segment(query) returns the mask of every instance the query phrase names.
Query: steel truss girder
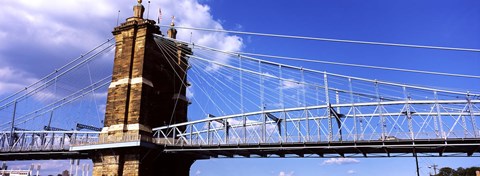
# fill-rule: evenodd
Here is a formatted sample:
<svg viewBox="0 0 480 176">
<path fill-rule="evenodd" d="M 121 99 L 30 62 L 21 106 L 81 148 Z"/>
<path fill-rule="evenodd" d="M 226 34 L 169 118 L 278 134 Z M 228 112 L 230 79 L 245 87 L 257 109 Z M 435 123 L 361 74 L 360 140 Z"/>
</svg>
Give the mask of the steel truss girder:
<svg viewBox="0 0 480 176">
<path fill-rule="evenodd" d="M 70 146 L 73 145 L 85 143 L 89 143 L 94 141 L 98 141 L 99 132 L 90 132 L 68 131 L 14 131 L 13 134 L 9 131 L 0 131 L 0 153 L 11 153 L 9 154 L 18 153 L 32 153 L 52 152 L 52 154 L 56 152 L 65 152 L 69 151 Z"/>
<path fill-rule="evenodd" d="M 389 156 L 402 156 L 406 153 L 411 153 L 413 148 L 418 152 L 435 156 L 450 156 L 454 154 L 463 153 L 469 156 L 475 156 L 479 151 L 480 139 L 476 138 L 480 133 L 474 130 L 479 128 L 471 124 L 480 114 L 478 107 L 480 100 L 431 100 L 410 101 L 390 101 L 349 104 L 335 104 L 263 111 L 215 117 L 201 120 L 161 127 L 154 129 L 153 142 L 166 147 L 165 152 L 200 152 L 200 155 L 234 157 L 238 156 L 251 157 L 293 157 L 309 157 L 313 155 L 321 157 L 355 157 L 359 155 L 364 157 Z M 93 145 L 99 142 L 99 132 L 59 131 L 17 131 L 12 132 L 6 131 L 0 132 L 0 153 L 7 154 L 22 153 L 26 154 L 34 152 L 43 153 L 67 152 L 72 145 Z M 334 116 L 339 124 L 336 129 L 332 129 L 332 137 L 328 137 L 328 121 Z M 352 129 L 352 119 L 365 119 L 364 130 Z M 443 121 L 441 127 L 446 130 L 440 136 L 436 128 L 432 127 L 433 117 Z M 381 131 L 378 126 L 380 117 L 384 117 L 390 126 Z M 247 124 L 245 120 L 253 116 L 262 117 L 264 121 L 249 120 Z M 334 108 L 350 109 L 344 114 L 338 114 Z M 404 113 L 406 105 L 412 108 L 408 116 Z M 412 119 L 412 127 L 406 127 L 406 119 Z M 454 110 L 449 109 L 448 105 L 454 105 L 461 108 Z M 468 125 L 461 122 L 464 117 L 469 117 Z M 264 126 L 267 133 L 265 136 L 259 135 Z M 388 134 L 383 137 L 383 131 Z M 374 110 L 382 107 L 381 111 Z M 419 106 L 430 107 L 424 109 Z M 370 108 L 370 112 L 363 110 Z M 421 143 L 426 140 L 430 143 Z"/>
<path fill-rule="evenodd" d="M 226 149 L 232 146 L 256 146 L 259 150 L 266 149 L 264 145 L 280 144 L 282 149 L 289 149 L 285 146 L 299 143 L 304 144 L 327 144 L 339 142 L 352 145 L 348 146 L 364 157 L 369 156 L 373 153 L 379 153 L 375 148 L 359 147 L 355 144 L 366 142 L 385 142 L 389 143 L 396 142 L 401 144 L 424 140 L 439 140 L 444 142 L 445 144 L 451 140 L 478 139 L 479 131 L 475 131 L 476 127 L 469 124 L 459 123 L 462 118 L 466 117 L 470 118 L 472 124 L 480 114 L 480 110 L 472 108 L 477 106 L 472 106 L 479 104 L 480 100 L 406 100 L 404 101 L 388 101 L 348 104 L 337 104 L 259 111 L 211 118 L 172 125 L 165 127 L 154 128 L 155 138 L 163 138 L 155 141 L 162 141 L 160 144 L 176 148 L 180 146 L 183 148 L 177 150 L 189 150 L 204 149 L 210 147 L 216 147 L 220 149 Z M 451 145 L 445 146 L 440 144 L 433 150 L 428 150 L 429 153 L 438 153 L 438 156 L 445 156 L 445 153 L 459 152 L 474 155 L 479 149 L 470 149 L 469 145 L 455 146 L 462 148 L 468 148 L 468 150 L 457 151 L 449 149 Z M 333 134 L 329 138 L 328 120 L 335 116 L 339 127 L 333 129 Z M 390 157 L 392 153 L 402 153 L 389 146 L 382 146 L 382 153 Z M 244 124 L 242 119 L 250 117 L 269 117 L 263 121 L 252 121 Z M 364 119 L 363 129 L 353 129 L 358 125 L 353 126 L 355 119 Z M 350 151 L 345 152 L 341 149 L 329 148 L 342 157 L 349 153 L 355 153 Z M 267 138 L 263 139 L 259 134 L 263 126 L 267 127 Z M 351 109 L 345 114 L 338 114 L 334 108 Z M 437 120 L 442 120 L 441 128 L 446 130 L 440 135 Z M 460 109 L 454 110 L 448 106 L 467 107 L 469 111 Z M 276 152 L 271 154 L 278 156 L 284 156 L 289 154 Z M 323 155 L 328 153 L 322 151 L 310 152 Z M 298 156 L 302 156 L 307 153 L 292 152 Z M 422 147 L 415 144 L 401 147 Z M 229 127 L 226 132 L 224 126 L 228 121 Z M 363 110 L 368 108 L 372 109 L 383 108 L 382 110 Z M 313 110 L 320 113 L 308 116 L 303 114 L 314 114 Z M 387 123 L 388 126 L 380 127 L 381 123 Z M 262 157 L 267 157 L 264 152 L 260 152 Z M 279 128 L 279 121 L 285 127 Z M 383 116 L 385 122 L 379 121 Z M 279 129 L 285 129 L 284 133 L 279 131 Z M 410 113 L 405 113 L 406 107 Z M 178 129 L 188 129 L 183 132 Z M 173 131 L 177 133 L 173 136 L 171 135 Z"/>
</svg>

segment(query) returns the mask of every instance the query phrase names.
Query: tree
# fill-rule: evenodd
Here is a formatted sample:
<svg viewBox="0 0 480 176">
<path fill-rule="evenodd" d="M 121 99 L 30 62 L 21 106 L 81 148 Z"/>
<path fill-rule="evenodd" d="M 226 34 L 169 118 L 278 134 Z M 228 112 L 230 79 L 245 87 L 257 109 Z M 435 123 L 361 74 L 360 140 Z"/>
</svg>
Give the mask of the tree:
<svg viewBox="0 0 480 176">
<path fill-rule="evenodd" d="M 449 167 L 444 167 L 440 169 L 438 174 L 435 176 L 453 176 L 455 172 L 455 170 Z"/>
<path fill-rule="evenodd" d="M 476 176 L 476 173 L 474 173 L 478 170 L 480 170 L 480 167 L 469 167 L 471 168 L 466 168 L 465 170 L 466 176 L 471 176 L 469 175 L 473 176 Z"/>
<path fill-rule="evenodd" d="M 476 171 L 480 171 L 480 167 L 472 167 L 466 168 L 460 167 L 456 169 L 456 170 L 449 167 L 444 167 L 440 169 L 438 174 L 434 176 L 476 176 Z"/>
<path fill-rule="evenodd" d="M 464 168 L 460 167 L 458 168 L 457 168 L 456 172 L 456 176 L 465 176 L 466 174 L 466 170 Z"/>
</svg>

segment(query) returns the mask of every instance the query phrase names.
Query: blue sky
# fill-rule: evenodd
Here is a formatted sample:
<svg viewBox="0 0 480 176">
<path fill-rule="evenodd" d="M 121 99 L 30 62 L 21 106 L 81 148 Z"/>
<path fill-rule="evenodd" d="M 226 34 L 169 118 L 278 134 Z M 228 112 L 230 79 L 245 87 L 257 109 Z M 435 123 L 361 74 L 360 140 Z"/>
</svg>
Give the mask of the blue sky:
<svg viewBox="0 0 480 176">
<path fill-rule="evenodd" d="M 222 0 L 152 0 L 149 17 L 156 20 L 158 7 L 162 6 L 163 18 L 162 24 L 169 24 L 171 15 L 176 15 L 177 25 L 211 28 L 330 38 L 453 47 L 480 48 L 480 1 L 412 1 L 262 1 L 244 0 L 240 1 Z M 22 0 L 3 2 L 0 8 L 0 23 L 5 24 L 0 27 L 0 98 L 22 88 L 111 36 L 110 32 L 116 24 L 117 11 L 121 9 L 120 22 L 131 15 L 131 6 L 137 2 L 128 0 L 88 1 L 37 1 Z M 228 50 L 308 58 L 321 60 L 361 64 L 476 75 L 480 75 L 480 53 L 391 47 L 284 39 L 226 34 L 211 34 L 195 31 L 192 38 L 202 44 Z M 311 159 L 215 159 L 196 162 L 191 169 L 191 175 L 279 175 L 307 176 L 312 175 L 383 175 L 387 172 L 391 175 L 415 175 L 415 158 L 406 158 L 374 158 L 347 160 Z M 354 76 L 397 82 L 480 92 L 480 80 L 476 79 L 457 78 L 384 71 L 348 67 L 274 60 L 283 63 Z M 480 166 L 479 158 L 420 158 L 421 175 L 428 175 L 428 165 L 437 164 L 441 166 L 459 167 Z M 60 171 L 68 168 L 68 161 L 62 163 L 58 162 L 50 165 L 60 165 L 50 169 Z M 179 31 L 179 38 L 189 39 L 190 31 Z M 103 62 L 106 70 L 111 69 L 108 62 Z"/>
</svg>

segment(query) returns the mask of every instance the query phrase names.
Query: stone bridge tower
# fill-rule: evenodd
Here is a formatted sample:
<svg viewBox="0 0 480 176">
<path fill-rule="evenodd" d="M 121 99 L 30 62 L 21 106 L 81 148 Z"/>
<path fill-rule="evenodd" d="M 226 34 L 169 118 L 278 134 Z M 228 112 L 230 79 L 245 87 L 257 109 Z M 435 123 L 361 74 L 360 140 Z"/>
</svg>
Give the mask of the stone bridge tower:
<svg viewBox="0 0 480 176">
<path fill-rule="evenodd" d="M 138 4 L 133 7 L 134 16 L 129 18 L 119 26 L 115 27 L 113 32 L 116 42 L 116 46 L 112 80 L 108 92 L 104 127 L 99 140 L 103 147 L 93 148 L 94 176 L 115 176 L 126 175 L 130 176 L 165 175 L 188 175 L 190 167 L 194 159 L 187 156 L 163 154 L 161 148 L 154 144 L 152 140 L 152 128 L 187 121 L 187 111 L 188 101 L 186 97 L 186 77 L 187 63 L 186 54 L 191 54 L 191 49 L 182 44 L 165 40 L 158 46 L 152 34 L 161 34 L 159 27 L 155 25 L 155 21 L 143 18 L 144 7 L 139 0 Z M 172 27 L 169 32 L 169 37 L 175 38 L 176 32 Z"/>
</svg>

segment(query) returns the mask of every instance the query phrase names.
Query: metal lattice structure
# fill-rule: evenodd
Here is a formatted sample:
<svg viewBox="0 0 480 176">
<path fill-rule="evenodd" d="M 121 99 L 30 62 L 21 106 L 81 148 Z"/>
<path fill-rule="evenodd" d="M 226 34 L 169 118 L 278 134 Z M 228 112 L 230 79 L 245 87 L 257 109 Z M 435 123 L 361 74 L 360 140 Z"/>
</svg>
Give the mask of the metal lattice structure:
<svg viewBox="0 0 480 176">
<path fill-rule="evenodd" d="M 168 152 L 197 152 L 213 156 L 222 155 L 226 156 L 258 154 L 263 157 L 272 155 L 281 157 L 288 153 L 297 155 L 314 154 L 320 156 L 331 154 L 345 156 L 345 153 L 364 156 L 368 153 L 381 153 L 388 157 L 392 153 L 435 153 L 441 157 L 445 152 L 474 154 L 478 149 L 480 132 L 476 120 L 480 114 L 480 96 L 477 94 L 374 80 L 324 72 L 272 62 L 203 46 L 191 45 L 197 49 L 190 57 L 191 71 L 195 78 L 190 79 L 193 85 L 202 85 L 209 88 L 202 91 L 211 99 L 221 102 L 217 109 L 235 109 L 239 113 L 217 115 L 204 110 L 207 114 L 205 118 L 192 117 L 197 120 L 153 129 L 158 143 L 164 144 Z M 222 55 L 212 56 L 211 51 L 230 57 L 229 63 L 217 58 Z"/>
<path fill-rule="evenodd" d="M 95 142 L 98 142 L 98 132 L 61 131 L 15 131 L 13 134 L 8 131 L 2 131 L 0 135 L 0 158 L 8 158 L 17 160 L 24 159 L 44 159 L 48 158 L 52 159 L 59 158 L 89 158 L 88 153 L 84 152 L 70 151 L 70 147 L 76 145 Z"/>
<path fill-rule="evenodd" d="M 0 156 L 17 156 L 38 154 L 40 158 L 49 158 L 48 154 L 57 153 L 59 158 L 72 157 L 87 157 L 89 146 L 97 146 L 101 145 L 105 148 L 114 145 L 136 145 L 145 142 L 168 153 L 182 153 L 210 157 L 237 157 L 367 157 L 424 155 L 431 156 L 476 156 L 480 149 L 480 128 L 476 120 L 480 115 L 480 94 L 473 92 L 450 90 L 375 80 L 331 73 L 272 62 L 203 46 L 184 43 L 194 49 L 194 54 L 190 55 L 187 86 L 191 86 L 188 91 L 197 91 L 188 98 L 192 104 L 189 108 L 189 122 L 153 128 L 152 136 L 122 136 L 117 139 L 103 138 L 97 127 L 81 124 L 79 129 L 97 130 L 93 132 L 73 131 L 53 131 L 49 120 L 46 131 L 31 131 L 19 130 L 12 121 L 12 130 L 0 132 Z M 24 112 L 22 118 L 35 118 L 56 110 L 69 103 L 107 85 L 108 76 L 68 96 L 32 112 Z M 167 40 L 178 41 L 155 36 L 158 47 L 167 53 L 175 53 L 177 49 L 165 44 Z M 13 100 L 6 107 L 16 106 L 17 101 Z M 34 92 L 28 92 L 27 96 L 33 96 Z"/>
<path fill-rule="evenodd" d="M 335 149 L 356 148 L 353 153 L 367 155 L 361 148 L 374 148 L 381 149 L 381 153 L 388 154 L 399 150 L 395 148 L 410 148 L 406 153 L 411 153 L 417 147 L 417 152 L 426 147 L 430 149 L 423 152 L 437 153 L 441 156 L 447 149 L 463 148 L 470 155 L 477 151 L 480 132 L 476 124 L 476 119 L 480 114 L 478 106 L 480 100 L 471 98 L 476 97 L 466 93 L 457 95 L 462 98 L 451 100 L 428 99 L 424 100 L 413 100 L 407 96 L 404 100 L 387 100 L 380 98 L 372 102 L 337 103 L 322 105 L 268 110 L 216 117 L 158 128 L 154 129 L 157 141 L 164 144 L 173 151 L 178 152 L 184 151 L 225 150 L 243 151 L 247 150 L 263 150 L 263 146 L 271 146 L 274 151 L 271 155 L 283 150 L 289 151 L 289 146 L 296 150 L 303 150 L 310 147 L 317 150 L 324 149 Z M 414 88 L 423 91 L 430 91 L 433 97 L 443 92 L 439 90 L 427 90 L 420 88 Z M 339 91 L 324 86 L 326 94 Z M 374 88 L 387 83 L 372 82 Z M 352 97 L 358 92 L 345 92 Z M 406 90 L 408 86 L 400 86 L 400 90 Z M 345 156 L 342 152 L 330 151 Z M 391 152 L 382 148 L 392 148 Z M 313 153 L 307 151 L 303 151 L 299 153 Z M 353 78 L 345 78 L 352 82 Z M 326 72 L 324 78 L 329 78 Z"/>
</svg>

